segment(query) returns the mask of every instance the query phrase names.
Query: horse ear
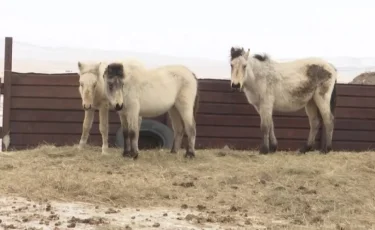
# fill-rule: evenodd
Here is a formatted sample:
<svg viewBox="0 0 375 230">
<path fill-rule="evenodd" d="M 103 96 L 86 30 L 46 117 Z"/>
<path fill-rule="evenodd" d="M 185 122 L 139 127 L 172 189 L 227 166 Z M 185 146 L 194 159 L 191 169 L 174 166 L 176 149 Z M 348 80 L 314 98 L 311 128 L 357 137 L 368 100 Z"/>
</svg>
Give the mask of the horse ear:
<svg viewBox="0 0 375 230">
<path fill-rule="evenodd" d="M 121 73 L 125 78 L 125 67 L 126 66 L 122 65 L 123 68 L 122 69 Z"/>
<path fill-rule="evenodd" d="M 100 72 L 101 62 L 98 62 L 96 66 L 97 77 L 98 75 L 99 77 Z"/>
<path fill-rule="evenodd" d="M 81 71 L 83 66 L 83 64 L 79 61 L 78 60 L 78 65 L 79 71 Z"/>
<path fill-rule="evenodd" d="M 231 47 L 230 51 L 232 56 L 232 54 L 233 54 L 235 50 L 234 47 Z"/>
<path fill-rule="evenodd" d="M 250 53 L 250 49 L 249 47 L 247 51 L 244 55 L 245 59 L 248 59 Z"/>
<path fill-rule="evenodd" d="M 108 73 L 108 65 L 107 65 L 104 70 L 104 72 L 102 76 L 103 76 L 104 79 L 105 77 Z"/>
</svg>

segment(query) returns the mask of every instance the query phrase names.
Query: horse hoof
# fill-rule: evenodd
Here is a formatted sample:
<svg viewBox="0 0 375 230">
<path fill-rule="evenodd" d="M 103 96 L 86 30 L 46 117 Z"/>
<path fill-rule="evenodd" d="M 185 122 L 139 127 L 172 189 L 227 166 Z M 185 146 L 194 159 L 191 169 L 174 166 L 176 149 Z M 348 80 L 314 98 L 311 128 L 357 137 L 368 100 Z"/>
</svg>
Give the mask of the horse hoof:
<svg viewBox="0 0 375 230">
<path fill-rule="evenodd" d="M 195 157 L 195 153 L 190 151 L 187 151 L 184 156 L 186 158 L 190 158 L 190 159 Z"/>
<path fill-rule="evenodd" d="M 320 152 L 320 153 L 325 154 L 327 154 L 332 151 L 332 147 L 325 147 L 327 148 L 323 148 Z"/>
<path fill-rule="evenodd" d="M 78 146 L 78 150 L 83 150 L 85 148 L 85 144 L 79 144 Z"/>
<path fill-rule="evenodd" d="M 301 154 L 305 154 L 305 153 L 313 150 L 313 147 L 309 145 L 305 145 L 300 149 L 299 150 L 300 155 Z"/>
<path fill-rule="evenodd" d="M 269 152 L 271 153 L 275 153 L 277 149 L 277 145 L 270 145 Z"/>
<path fill-rule="evenodd" d="M 325 150 L 320 150 L 320 153 L 322 154 L 326 154 L 330 151 L 328 151 L 324 149 Z"/>
<path fill-rule="evenodd" d="M 267 154 L 271 151 L 268 150 L 270 149 L 264 146 L 262 146 L 259 151 L 259 154 Z"/>
<path fill-rule="evenodd" d="M 139 156 L 138 152 L 134 152 L 132 155 L 133 160 L 139 159 L 138 158 L 138 154 Z"/>
<path fill-rule="evenodd" d="M 132 155 L 130 151 L 124 151 L 122 155 L 124 157 L 132 157 Z"/>
<path fill-rule="evenodd" d="M 102 155 L 108 155 L 108 147 L 104 147 L 103 149 L 102 147 Z"/>
<path fill-rule="evenodd" d="M 170 153 L 175 154 L 177 154 L 177 151 L 173 149 L 173 150 L 170 151 Z"/>
</svg>

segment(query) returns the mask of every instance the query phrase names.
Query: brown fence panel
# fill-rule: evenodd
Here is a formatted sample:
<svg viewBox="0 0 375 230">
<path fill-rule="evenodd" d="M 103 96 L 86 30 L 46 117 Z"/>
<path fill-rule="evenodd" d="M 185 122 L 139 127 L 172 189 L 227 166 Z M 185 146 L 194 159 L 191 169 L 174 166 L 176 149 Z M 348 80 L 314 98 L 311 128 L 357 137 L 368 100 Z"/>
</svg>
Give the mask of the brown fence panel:
<svg viewBox="0 0 375 230">
<path fill-rule="evenodd" d="M 339 150 L 362 151 L 375 149 L 375 86 L 373 85 L 338 84 L 337 89 L 337 107 L 335 111 L 335 128 L 333 136 L 333 145 L 334 149 Z"/>
<path fill-rule="evenodd" d="M 199 111 L 197 119 L 198 131 L 197 145 L 201 147 L 222 147 L 226 145 L 239 149 L 251 149 L 258 148 L 261 141 L 260 124 L 259 116 L 251 105 L 249 105 L 243 93 L 232 92 L 230 88 L 230 84 L 228 80 L 209 80 L 205 79 L 200 81 L 200 102 Z M 333 148 L 336 150 L 348 150 L 355 151 L 370 150 L 375 148 L 375 86 L 369 85 L 359 85 L 337 84 L 337 100 L 335 112 L 335 128 L 333 138 Z M 288 150 L 296 150 L 304 144 L 307 138 L 309 131 L 309 124 L 304 109 L 291 113 L 274 112 L 275 133 L 278 139 L 279 145 L 279 149 Z M 320 145 L 321 131 L 317 136 L 317 147 Z"/>
<path fill-rule="evenodd" d="M 10 131 L 12 148 L 20 149 L 37 145 L 41 143 L 53 143 L 57 145 L 71 145 L 79 142 L 84 114 L 78 90 L 78 74 L 70 74 L 12 73 L 12 38 L 6 38 L 5 47 L 5 58 L 4 83 L 0 85 L 1 92 L 4 96 L 2 137 Z M 197 148 L 220 148 L 226 145 L 236 149 L 257 149 L 261 141 L 260 119 L 253 106 L 248 103 L 243 93 L 232 92 L 229 80 L 218 80 L 200 79 L 199 85 L 200 102 L 196 120 L 197 124 Z M 333 136 L 333 150 L 346 150 L 359 151 L 375 149 L 375 90 L 375 86 L 371 85 L 337 84 L 337 105 L 335 111 L 335 128 Z M 305 143 L 309 132 L 309 124 L 304 109 L 291 113 L 274 112 L 275 133 L 279 143 L 279 150 L 296 150 Z M 93 126 L 89 140 L 90 144 L 101 145 L 101 138 L 98 128 L 98 112 L 96 112 Z M 110 145 L 113 146 L 115 133 L 120 124 L 118 116 L 115 112 L 110 111 Z M 165 114 L 154 119 L 170 126 L 170 122 Z M 317 136 L 317 147 L 320 146 L 323 134 L 320 130 Z"/>
<path fill-rule="evenodd" d="M 78 74 L 36 74 L 12 73 L 12 94 L 10 106 L 10 125 L 12 132 L 12 146 L 18 149 L 29 146 L 33 146 L 45 142 L 63 145 L 78 143 L 80 137 L 83 117 L 84 113 L 81 108 L 81 101 L 78 91 Z M 226 145 L 236 149 L 257 149 L 261 141 L 260 119 L 253 106 L 248 103 L 243 93 L 232 92 L 229 86 L 229 81 L 219 80 L 208 80 L 202 79 L 199 84 L 200 102 L 197 117 L 197 148 L 220 148 Z M 338 84 L 337 92 L 338 96 L 337 101 L 335 127 L 333 139 L 333 146 L 335 150 L 365 150 L 374 148 L 375 136 L 375 86 L 365 86 Z M 280 150 L 296 150 L 304 144 L 309 132 L 309 124 L 304 109 L 291 113 L 274 112 L 275 133 L 278 139 Z M 101 139 L 98 127 L 98 114 L 97 111 L 90 137 L 89 144 L 101 145 Z M 110 142 L 113 147 L 115 133 L 119 125 L 119 118 L 115 112 L 110 112 Z M 155 119 L 164 123 L 166 114 Z M 317 136 L 317 146 L 319 148 L 321 132 Z"/>
</svg>

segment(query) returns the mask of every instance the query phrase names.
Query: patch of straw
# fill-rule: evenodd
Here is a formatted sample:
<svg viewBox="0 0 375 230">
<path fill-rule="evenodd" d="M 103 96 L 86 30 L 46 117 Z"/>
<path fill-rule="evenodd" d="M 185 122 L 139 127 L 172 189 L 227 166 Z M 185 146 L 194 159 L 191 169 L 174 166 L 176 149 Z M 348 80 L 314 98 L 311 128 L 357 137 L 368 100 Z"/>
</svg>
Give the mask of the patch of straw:
<svg viewBox="0 0 375 230">
<path fill-rule="evenodd" d="M 89 147 L 85 150 L 80 151 L 75 147 L 58 147 L 46 145 L 31 150 L 14 152 L 11 156 L 0 157 L 0 195 L 16 195 L 39 200 L 49 200 L 80 201 L 105 204 L 120 207 L 149 207 L 153 206 L 174 207 L 187 206 L 213 215 L 214 221 L 230 222 L 245 221 L 251 216 L 262 216 L 274 220 L 281 220 L 288 224 L 288 229 L 294 229 L 295 226 L 337 228 L 344 225 L 343 229 L 370 229 L 375 223 L 375 154 L 371 152 L 356 153 L 344 152 L 334 152 L 327 155 L 312 153 L 301 156 L 286 152 L 269 155 L 259 155 L 255 152 L 224 150 L 197 150 L 196 160 L 184 159 L 182 150 L 179 154 L 170 154 L 168 150 L 141 151 L 138 160 L 126 159 L 122 157 L 119 149 L 111 149 L 109 155 L 103 156 L 99 147 Z M 276 223 L 270 222 L 263 225 L 273 227 Z"/>
</svg>

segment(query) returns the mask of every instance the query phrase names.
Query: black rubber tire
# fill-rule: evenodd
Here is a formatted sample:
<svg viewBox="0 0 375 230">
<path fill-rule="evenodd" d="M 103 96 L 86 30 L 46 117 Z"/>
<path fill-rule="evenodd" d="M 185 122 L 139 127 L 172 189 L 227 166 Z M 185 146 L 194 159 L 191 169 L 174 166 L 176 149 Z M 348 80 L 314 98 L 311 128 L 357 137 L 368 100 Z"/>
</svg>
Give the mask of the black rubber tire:
<svg viewBox="0 0 375 230">
<path fill-rule="evenodd" d="M 159 138 L 162 143 L 162 148 L 171 149 L 173 144 L 174 135 L 172 130 L 169 127 L 158 121 L 149 119 L 142 119 L 142 121 L 140 129 L 140 133 L 139 142 L 143 141 L 142 140 L 142 134 L 146 132 L 156 136 Z M 120 126 L 116 133 L 116 138 L 115 145 L 118 147 L 122 148 L 124 147 L 124 143 L 122 127 Z"/>
</svg>

